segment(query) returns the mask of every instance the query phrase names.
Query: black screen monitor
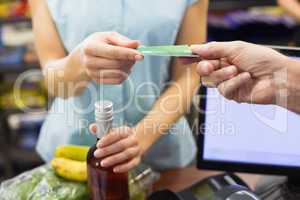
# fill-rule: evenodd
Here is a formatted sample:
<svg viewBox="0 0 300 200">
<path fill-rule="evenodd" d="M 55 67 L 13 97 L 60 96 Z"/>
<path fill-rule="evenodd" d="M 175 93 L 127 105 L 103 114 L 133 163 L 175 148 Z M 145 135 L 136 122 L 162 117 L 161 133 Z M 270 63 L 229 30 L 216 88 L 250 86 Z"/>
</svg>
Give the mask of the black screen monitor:
<svg viewBox="0 0 300 200">
<path fill-rule="evenodd" d="M 227 100 L 220 95 L 216 89 L 208 88 L 201 89 L 198 143 L 198 168 L 203 169 L 209 169 L 226 171 L 243 172 L 266 174 L 293 175 L 300 175 L 300 115 L 297 114 L 280 107 L 271 105 L 261 105 L 239 104 L 233 101 Z M 295 57 L 300 55 L 300 50 L 286 47 L 274 47 L 291 56 Z"/>
</svg>

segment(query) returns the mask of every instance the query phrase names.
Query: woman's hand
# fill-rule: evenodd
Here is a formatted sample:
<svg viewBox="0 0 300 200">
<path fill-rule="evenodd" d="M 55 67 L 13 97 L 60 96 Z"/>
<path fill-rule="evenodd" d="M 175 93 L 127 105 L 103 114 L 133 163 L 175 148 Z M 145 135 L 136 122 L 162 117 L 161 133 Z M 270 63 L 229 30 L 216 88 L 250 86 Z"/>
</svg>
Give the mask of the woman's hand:
<svg viewBox="0 0 300 200">
<path fill-rule="evenodd" d="M 139 46 L 139 42 L 135 40 L 132 40 L 115 32 L 99 32 L 91 35 L 80 44 L 71 55 L 79 57 L 80 64 L 84 69 L 86 73 L 91 79 L 98 83 L 107 84 L 121 84 L 125 80 L 126 80 L 131 71 L 132 66 L 134 65 L 136 61 L 143 59 L 143 55 L 136 50 L 135 49 Z"/>
<path fill-rule="evenodd" d="M 137 166 L 140 162 L 142 153 L 140 145 L 138 141 L 135 136 L 133 129 L 125 126 L 123 127 L 115 128 L 111 130 L 108 134 L 98 141 L 97 146 L 98 149 L 93 153 L 96 158 L 102 159 L 101 164 L 102 167 L 114 167 L 113 170 L 116 173 L 122 173 L 127 172 Z M 96 127 L 94 123 L 90 128 L 90 130 L 94 135 L 96 132 Z"/>
</svg>

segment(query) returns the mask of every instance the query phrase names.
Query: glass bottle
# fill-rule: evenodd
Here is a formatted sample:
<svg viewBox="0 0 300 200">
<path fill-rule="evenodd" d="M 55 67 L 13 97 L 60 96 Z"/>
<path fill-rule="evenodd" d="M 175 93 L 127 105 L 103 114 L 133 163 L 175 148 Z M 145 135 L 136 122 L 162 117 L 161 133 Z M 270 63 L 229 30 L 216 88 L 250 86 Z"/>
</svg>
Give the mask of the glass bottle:
<svg viewBox="0 0 300 200">
<path fill-rule="evenodd" d="M 129 200 L 128 175 L 127 173 L 113 173 L 113 167 L 106 168 L 101 167 L 101 159 L 95 158 L 94 153 L 97 148 L 95 145 L 90 148 L 87 157 L 88 186 L 89 187 L 91 200 Z M 100 101 L 95 103 L 95 119 L 97 127 L 97 131 L 96 135 L 98 140 L 102 138 L 102 136 L 109 132 L 112 126 L 113 118 L 113 103 L 108 101 Z"/>
</svg>

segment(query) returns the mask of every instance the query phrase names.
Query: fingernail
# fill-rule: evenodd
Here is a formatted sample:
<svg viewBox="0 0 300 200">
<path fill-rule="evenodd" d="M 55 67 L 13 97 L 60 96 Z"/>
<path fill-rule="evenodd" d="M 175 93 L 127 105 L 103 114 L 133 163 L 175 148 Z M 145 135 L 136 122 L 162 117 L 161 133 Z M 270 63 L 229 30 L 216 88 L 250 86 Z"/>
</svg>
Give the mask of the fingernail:
<svg viewBox="0 0 300 200">
<path fill-rule="evenodd" d="M 119 169 L 118 168 L 114 168 L 113 171 L 114 173 L 118 173 L 119 171 Z"/>
<path fill-rule="evenodd" d="M 105 135 L 103 138 L 98 141 L 98 143 L 99 147 L 97 148 L 101 148 L 105 146 Z M 108 132 L 107 136 L 109 134 Z"/>
<path fill-rule="evenodd" d="M 206 51 L 204 50 L 208 49 L 208 45 L 207 44 L 204 44 L 200 45 L 191 45 L 191 47 L 192 51 L 198 53 L 196 52 L 202 51 Z"/>
<path fill-rule="evenodd" d="M 235 74 L 236 70 L 236 68 L 234 67 L 227 67 L 225 70 L 226 75 L 230 76 L 231 75 Z"/>
<path fill-rule="evenodd" d="M 198 69 L 198 73 L 199 71 L 200 75 L 204 75 L 205 76 L 210 74 L 211 73 L 210 64 L 208 61 L 203 61 L 199 63 L 197 67 Z"/>
<path fill-rule="evenodd" d="M 209 73 L 210 72 L 209 67 L 210 63 L 208 61 L 204 61 L 202 64 L 202 66 L 201 66 L 203 70 L 205 73 Z"/>
<path fill-rule="evenodd" d="M 101 148 L 103 145 L 101 141 L 99 141 L 96 146 L 98 147 L 96 148 Z"/>
<path fill-rule="evenodd" d="M 138 45 L 139 47 L 141 43 L 139 40 L 134 40 Z"/>
<path fill-rule="evenodd" d="M 106 167 L 107 163 L 104 161 L 103 161 L 100 163 L 102 167 Z"/>
<path fill-rule="evenodd" d="M 135 60 L 140 61 L 138 60 L 143 60 L 144 56 L 143 58 L 143 55 L 137 54 L 139 55 L 135 55 Z"/>
<path fill-rule="evenodd" d="M 98 158 L 104 157 L 103 156 L 103 154 L 101 150 L 97 150 L 94 152 L 94 156 Z"/>
<path fill-rule="evenodd" d="M 251 78 L 251 77 L 250 73 L 246 73 L 248 72 L 242 74 L 242 78 L 246 80 L 250 80 Z"/>
<path fill-rule="evenodd" d="M 96 156 L 98 159 L 98 155 L 96 150 L 93 154 L 95 158 Z"/>
</svg>

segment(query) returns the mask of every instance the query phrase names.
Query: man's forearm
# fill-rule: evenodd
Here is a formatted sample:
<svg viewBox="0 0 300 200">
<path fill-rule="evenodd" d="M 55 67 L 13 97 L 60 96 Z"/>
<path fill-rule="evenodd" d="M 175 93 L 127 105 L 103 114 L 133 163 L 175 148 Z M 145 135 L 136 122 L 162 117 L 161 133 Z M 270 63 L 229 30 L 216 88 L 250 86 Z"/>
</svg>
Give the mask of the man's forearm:
<svg viewBox="0 0 300 200">
<path fill-rule="evenodd" d="M 278 84 L 277 91 L 277 99 L 276 104 L 297 113 L 300 113 L 300 61 L 298 61 L 294 59 L 290 59 L 287 64 L 286 68 L 280 72 L 281 80 L 281 84 Z"/>
<path fill-rule="evenodd" d="M 300 61 L 293 60 L 290 62 L 294 63 L 289 67 L 288 72 L 288 83 L 287 87 L 288 91 L 288 101 L 287 107 L 288 109 L 298 113 L 300 113 Z"/>
</svg>

